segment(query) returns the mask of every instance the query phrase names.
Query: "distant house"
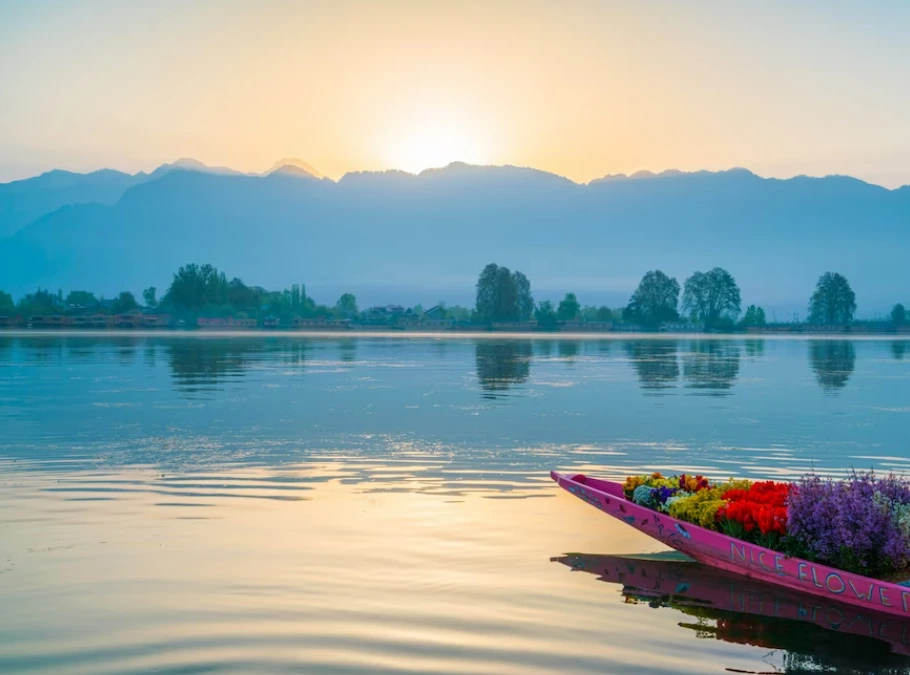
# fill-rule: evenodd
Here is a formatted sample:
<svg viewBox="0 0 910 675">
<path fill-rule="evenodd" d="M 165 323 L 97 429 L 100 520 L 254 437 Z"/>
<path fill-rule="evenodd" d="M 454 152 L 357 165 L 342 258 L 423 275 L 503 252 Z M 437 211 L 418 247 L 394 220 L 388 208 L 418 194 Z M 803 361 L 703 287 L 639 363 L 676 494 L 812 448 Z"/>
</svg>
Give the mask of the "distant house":
<svg viewBox="0 0 910 675">
<path fill-rule="evenodd" d="M 333 319 L 322 317 L 324 318 L 296 318 L 292 320 L 291 325 L 292 329 L 299 330 L 347 330 L 351 328 L 351 321 L 348 319 Z"/>
<path fill-rule="evenodd" d="M 144 326 L 144 318 L 140 310 L 132 310 L 131 311 L 113 316 L 113 326 L 116 328 L 139 328 Z"/>
<path fill-rule="evenodd" d="M 400 320 L 409 312 L 405 308 L 399 305 L 389 305 L 385 306 L 377 306 L 367 309 L 364 313 L 364 319 L 366 323 L 381 324 L 389 324 Z"/>
<path fill-rule="evenodd" d="M 280 325 L 280 321 L 277 317 L 269 316 L 263 319 L 262 324 L 264 328 L 278 328 Z"/>
<path fill-rule="evenodd" d="M 154 312 L 156 313 L 144 313 L 142 319 L 142 325 L 146 328 L 167 328 L 173 326 L 173 317 L 168 314 Z"/>
<path fill-rule="evenodd" d="M 201 317 L 197 319 L 197 327 L 204 329 L 226 329 L 231 330 L 256 328 L 257 324 L 256 319 L 227 317 L 227 318 Z"/>
<path fill-rule="evenodd" d="M 64 315 L 54 314 L 56 315 L 38 316 L 33 316 L 30 321 L 31 328 L 61 328 L 73 326 L 73 318 Z"/>
<path fill-rule="evenodd" d="M 441 305 L 437 305 L 424 312 L 424 316 L 425 320 L 432 320 L 430 321 L 442 320 L 446 318 L 447 314 L 445 307 Z"/>
</svg>

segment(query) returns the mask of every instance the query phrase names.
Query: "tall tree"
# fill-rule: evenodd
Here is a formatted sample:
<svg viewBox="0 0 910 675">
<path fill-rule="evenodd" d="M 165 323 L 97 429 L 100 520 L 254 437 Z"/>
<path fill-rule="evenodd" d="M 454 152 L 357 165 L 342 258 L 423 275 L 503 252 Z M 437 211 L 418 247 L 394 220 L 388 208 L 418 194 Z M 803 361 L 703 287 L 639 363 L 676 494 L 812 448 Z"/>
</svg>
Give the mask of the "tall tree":
<svg viewBox="0 0 910 675">
<path fill-rule="evenodd" d="M 223 297 L 226 301 L 227 291 L 227 286 L 217 269 L 208 264 L 200 266 L 195 264 L 189 264 L 178 269 L 162 302 L 184 310 L 198 310 L 207 305 L 226 304 L 218 301 Z"/>
<path fill-rule="evenodd" d="M 142 294 L 145 305 L 150 308 L 154 308 L 157 307 L 157 291 L 156 287 L 152 286 L 145 289 Z"/>
<path fill-rule="evenodd" d="M 846 278 L 838 273 L 827 272 L 819 278 L 809 304 L 809 323 L 832 325 L 843 325 L 851 323 L 857 308 L 855 294 Z"/>
<path fill-rule="evenodd" d="M 61 302 L 59 298 L 59 293 L 56 295 L 46 290 L 38 289 L 33 294 L 28 294 L 20 299 L 17 308 L 19 312 L 27 316 L 44 315 L 58 313 L 61 309 Z"/>
<path fill-rule="evenodd" d="M 518 321 L 529 321 L 533 316 L 535 305 L 531 291 L 530 281 L 521 271 L 514 271 L 513 278 L 517 291 L 518 313 Z"/>
<path fill-rule="evenodd" d="M 12 296 L 6 292 L 0 291 L 0 315 L 11 315 L 15 310 L 15 304 Z"/>
<path fill-rule="evenodd" d="M 567 293 L 562 301 L 558 304 L 557 314 L 560 321 L 573 321 L 578 317 L 581 307 L 574 293 Z"/>
<path fill-rule="evenodd" d="M 906 322 L 906 311 L 904 306 L 900 303 L 894 305 L 891 312 L 891 319 L 893 324 L 897 326 L 903 326 Z"/>
<path fill-rule="evenodd" d="M 358 310 L 356 298 L 352 293 L 344 293 L 339 299 L 336 304 L 336 308 L 341 314 L 347 318 L 352 318 L 358 314 Z"/>
<path fill-rule="evenodd" d="M 680 287 L 676 279 L 669 277 L 660 270 L 653 270 L 646 273 L 642 278 L 627 307 L 626 314 L 635 320 L 644 324 L 653 325 L 667 321 L 675 321 L 679 318 L 677 310 Z"/>
<path fill-rule="evenodd" d="M 525 275 L 520 272 L 512 272 L 507 268 L 491 263 L 484 268 L 479 277 L 476 287 L 475 313 L 478 320 L 485 322 L 500 321 L 522 321 L 530 319 L 533 312 L 534 304 L 529 281 Z"/>
<path fill-rule="evenodd" d="M 763 308 L 755 305 L 750 305 L 747 309 L 743 317 L 740 322 L 741 326 L 746 328 L 766 325 L 766 317 Z"/>
<path fill-rule="evenodd" d="M 481 321 L 493 321 L 496 313 L 496 282 L 499 269 L 495 263 L 489 263 L 482 271 L 479 276 L 476 286 L 476 295 L 475 310 L 478 317 Z"/>
<path fill-rule="evenodd" d="M 547 300 L 539 303 L 534 315 L 539 327 L 545 329 L 552 329 L 556 327 L 558 318 L 555 310 L 551 301 Z"/>
<path fill-rule="evenodd" d="M 682 305 L 685 310 L 694 314 L 703 324 L 706 329 L 714 328 L 725 322 L 733 322 L 739 314 L 741 309 L 740 290 L 731 274 L 722 268 L 717 267 L 707 272 L 696 272 L 686 280 L 683 293 Z"/>
<path fill-rule="evenodd" d="M 120 314 L 128 312 L 138 308 L 138 304 L 132 292 L 126 291 L 122 291 L 114 300 L 111 307 L 111 311 L 116 314 Z"/>
</svg>

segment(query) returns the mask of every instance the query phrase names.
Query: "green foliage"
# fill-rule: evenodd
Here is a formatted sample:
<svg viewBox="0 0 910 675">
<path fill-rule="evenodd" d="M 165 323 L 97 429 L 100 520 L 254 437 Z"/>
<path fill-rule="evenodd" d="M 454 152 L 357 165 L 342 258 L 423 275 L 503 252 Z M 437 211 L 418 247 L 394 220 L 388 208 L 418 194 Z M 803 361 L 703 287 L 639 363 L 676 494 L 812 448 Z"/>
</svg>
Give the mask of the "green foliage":
<svg viewBox="0 0 910 675">
<path fill-rule="evenodd" d="M 550 300 L 540 302 L 535 312 L 535 318 L 540 328 L 547 330 L 556 329 L 558 320 L 557 313 Z"/>
<path fill-rule="evenodd" d="M 905 325 L 907 320 L 905 307 L 900 303 L 894 305 L 891 312 L 891 321 L 896 326 L 901 326 Z"/>
<path fill-rule="evenodd" d="M 12 315 L 15 311 L 15 304 L 12 296 L 4 291 L 0 291 L 0 315 L 7 316 Z"/>
<path fill-rule="evenodd" d="M 347 318 L 352 318 L 358 314 L 358 309 L 356 299 L 354 295 L 350 293 L 344 293 L 339 299 L 336 304 L 336 308 L 341 315 Z"/>
<path fill-rule="evenodd" d="M 219 306 L 227 303 L 228 289 L 228 284 L 223 274 L 219 274 L 218 270 L 209 264 L 201 265 L 189 264 L 177 270 L 162 303 L 180 310 L 190 311 L 199 310 L 207 306 Z"/>
<path fill-rule="evenodd" d="M 586 321 L 608 322 L 613 319 L 613 313 L 611 309 L 605 306 L 598 307 L 590 306 L 586 306 L 581 311 L 581 318 Z"/>
<path fill-rule="evenodd" d="M 507 267 L 501 267 L 491 263 L 484 268 L 479 277 L 476 287 L 476 301 L 475 314 L 477 319 L 482 322 L 507 321 L 526 321 L 530 319 L 534 306 L 530 283 L 525 275 L 517 271 L 513 273 Z"/>
<path fill-rule="evenodd" d="M 579 315 L 581 307 L 574 293 L 567 293 L 564 298 L 559 304 L 557 311 L 558 319 L 562 321 L 574 321 Z"/>
<path fill-rule="evenodd" d="M 64 304 L 66 307 L 72 306 L 93 307 L 99 304 L 95 295 L 88 291 L 76 290 L 69 292 L 65 299 Z"/>
<path fill-rule="evenodd" d="M 835 325 L 844 325 L 852 322 L 857 307 L 855 294 L 846 278 L 837 273 L 826 272 L 819 279 L 809 304 L 809 322 L 814 324 Z"/>
<path fill-rule="evenodd" d="M 653 270 L 648 272 L 643 276 L 624 313 L 626 317 L 647 326 L 655 326 L 663 322 L 678 320 L 679 316 L 677 310 L 680 287 L 675 278 L 670 278 L 660 270 Z"/>
<path fill-rule="evenodd" d="M 728 271 L 718 267 L 706 273 L 696 272 L 686 280 L 683 295 L 682 306 L 685 311 L 689 311 L 709 330 L 729 326 L 739 314 L 741 309 L 740 289 Z"/>
<path fill-rule="evenodd" d="M 61 293 L 54 294 L 46 290 L 38 289 L 35 293 L 29 294 L 20 299 L 17 309 L 22 314 L 28 317 L 33 316 L 54 314 L 59 313 L 62 309 L 62 304 Z"/>
<path fill-rule="evenodd" d="M 133 294 L 128 291 L 122 291 L 113 302 L 111 309 L 112 313 L 117 314 L 122 314 L 139 308 L 139 306 Z"/>
<path fill-rule="evenodd" d="M 457 306 L 446 307 L 446 317 L 454 320 L 457 322 L 466 322 L 471 320 L 471 310 L 462 306 L 455 305 Z"/>
<path fill-rule="evenodd" d="M 142 294 L 145 305 L 150 308 L 154 308 L 158 306 L 157 295 L 157 288 L 153 286 L 145 289 Z"/>
<path fill-rule="evenodd" d="M 751 304 L 747 309 L 743 317 L 740 321 L 740 326 L 746 328 L 750 327 L 765 326 L 766 324 L 766 317 L 763 308 Z"/>
</svg>

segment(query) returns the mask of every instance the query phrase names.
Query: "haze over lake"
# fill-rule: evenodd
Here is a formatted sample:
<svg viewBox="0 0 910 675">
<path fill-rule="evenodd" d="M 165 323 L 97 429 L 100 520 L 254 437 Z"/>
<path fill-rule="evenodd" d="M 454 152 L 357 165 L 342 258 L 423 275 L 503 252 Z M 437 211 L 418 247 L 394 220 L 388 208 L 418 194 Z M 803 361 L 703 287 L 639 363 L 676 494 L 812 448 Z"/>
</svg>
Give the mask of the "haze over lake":
<svg viewBox="0 0 910 675">
<path fill-rule="evenodd" d="M 852 467 L 907 473 L 906 432 L 910 415 L 910 339 L 712 339 L 699 336 L 632 338 L 395 337 L 260 335 L 9 334 L 0 334 L 0 604 L 9 609 L 0 619 L 0 671 L 41 673 L 352 672 L 642 673 L 680 673 L 765 672 L 799 663 L 849 665 L 853 672 L 906 671 L 909 665 L 880 642 L 825 641 L 804 627 L 785 627 L 806 644 L 781 650 L 705 637 L 714 620 L 623 601 L 619 588 L 550 560 L 572 551 L 600 556 L 654 552 L 658 545 L 557 489 L 547 477 L 551 468 L 617 477 L 645 471 L 698 471 L 712 477 L 795 479 L 809 468 L 837 476 Z"/>
</svg>

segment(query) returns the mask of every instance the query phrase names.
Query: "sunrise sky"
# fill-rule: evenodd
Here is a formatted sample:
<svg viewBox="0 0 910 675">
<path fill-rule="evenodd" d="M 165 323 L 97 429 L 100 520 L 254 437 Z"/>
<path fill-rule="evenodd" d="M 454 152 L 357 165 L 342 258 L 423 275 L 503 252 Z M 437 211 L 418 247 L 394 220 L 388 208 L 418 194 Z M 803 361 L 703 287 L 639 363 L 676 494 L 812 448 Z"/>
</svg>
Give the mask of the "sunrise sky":
<svg viewBox="0 0 910 675">
<path fill-rule="evenodd" d="M 910 182 L 910 2 L 545 2 L 500 0 L 444 2 L 293 2 L 289 1 L 17 2 L 0 1 L 0 182 L 26 177 L 55 167 L 81 171 L 110 167 L 135 172 L 186 156 L 247 171 L 265 171 L 280 157 L 299 157 L 334 179 L 351 170 L 398 168 L 413 171 L 454 161 L 535 166 L 582 182 L 607 174 L 640 170 L 749 168 L 765 176 L 849 174 L 891 187 Z"/>
</svg>

